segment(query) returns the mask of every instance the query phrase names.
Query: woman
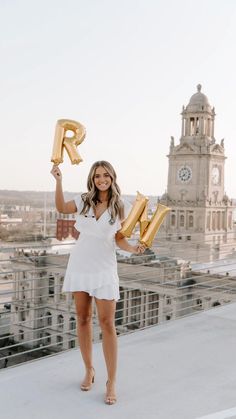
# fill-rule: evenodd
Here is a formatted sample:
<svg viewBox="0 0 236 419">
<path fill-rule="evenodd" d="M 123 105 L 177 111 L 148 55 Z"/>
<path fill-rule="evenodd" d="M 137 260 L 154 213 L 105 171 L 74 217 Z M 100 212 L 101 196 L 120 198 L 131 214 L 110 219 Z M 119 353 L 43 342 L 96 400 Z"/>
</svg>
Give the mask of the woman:
<svg viewBox="0 0 236 419">
<path fill-rule="evenodd" d="M 78 212 L 75 228 L 79 231 L 79 237 L 71 253 L 64 280 L 63 292 L 72 292 L 74 297 L 77 315 L 77 329 L 80 348 L 85 367 L 85 376 L 80 389 L 86 391 L 91 389 L 95 376 L 95 372 L 92 361 L 92 298 L 95 298 L 99 321 L 102 332 L 102 342 L 108 378 L 106 384 L 105 404 L 114 404 L 116 400 L 115 386 L 117 363 L 117 339 L 115 327 L 115 316 L 116 302 L 119 298 L 119 281 L 117 270 L 115 243 L 123 250 L 133 253 L 142 253 L 146 249 L 142 244 L 131 246 L 120 232 L 122 223 L 127 216 L 130 208 L 121 200 L 119 187 L 116 182 L 116 174 L 111 164 L 106 161 L 98 161 L 93 164 L 88 175 L 87 186 L 88 192 L 78 195 L 73 201 L 65 202 L 62 187 L 62 175 L 58 166 L 54 165 L 51 172 L 56 180 L 56 191 L 55 198 L 57 211 L 66 214 Z"/>
</svg>

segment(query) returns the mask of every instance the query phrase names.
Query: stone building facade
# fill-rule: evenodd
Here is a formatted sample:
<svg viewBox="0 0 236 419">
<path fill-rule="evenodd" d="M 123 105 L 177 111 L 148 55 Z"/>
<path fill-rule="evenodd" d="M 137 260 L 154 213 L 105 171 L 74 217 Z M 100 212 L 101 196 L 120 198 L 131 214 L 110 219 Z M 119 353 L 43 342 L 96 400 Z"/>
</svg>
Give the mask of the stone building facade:
<svg viewBox="0 0 236 419">
<path fill-rule="evenodd" d="M 197 93 L 193 94 L 187 106 L 182 108 L 182 125 L 180 141 L 176 145 L 173 136 L 171 140 L 168 158 L 169 162 L 167 193 L 162 198 L 163 203 L 171 207 L 171 213 L 167 216 L 165 226 L 168 240 L 185 240 L 194 241 L 202 244 L 218 246 L 233 242 L 234 237 L 233 222 L 233 204 L 225 192 L 225 159 L 224 138 L 218 144 L 215 138 L 215 108 L 210 106 L 207 96 L 201 92 L 201 85 L 197 85 Z"/>
</svg>

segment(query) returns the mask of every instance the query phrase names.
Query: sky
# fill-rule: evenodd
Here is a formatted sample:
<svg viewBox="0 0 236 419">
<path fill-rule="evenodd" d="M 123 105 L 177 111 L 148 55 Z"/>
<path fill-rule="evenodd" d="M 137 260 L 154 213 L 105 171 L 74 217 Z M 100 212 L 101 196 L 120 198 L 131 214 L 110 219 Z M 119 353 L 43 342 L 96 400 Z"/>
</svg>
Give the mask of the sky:
<svg viewBox="0 0 236 419">
<path fill-rule="evenodd" d="M 231 197 L 236 198 L 235 184 L 236 172 L 235 156 L 236 152 L 236 117 L 236 56 L 235 52 L 236 34 L 236 2 L 231 0 L 54 0 L 0 0 L 0 45 L 1 55 L 0 78 L 0 119 L 1 123 L 0 180 L 0 189 L 46 191 L 53 191 L 56 183 L 50 173 L 52 148 L 57 119 L 66 118 L 81 122 L 86 127 L 87 135 L 78 150 L 84 161 L 78 165 L 72 165 L 67 154 L 60 166 L 63 174 L 63 186 L 66 191 L 77 192 L 86 190 L 87 175 L 93 162 L 100 159 L 107 160 L 115 167 L 122 193 L 135 194 L 137 190 L 146 195 L 162 195 L 167 188 L 168 158 L 170 135 L 178 143 L 181 131 L 181 111 L 183 105 L 187 105 L 198 83 L 202 83 L 202 90 L 216 110 L 215 135 L 217 142 L 225 138 L 226 167 L 225 174 L 225 191 Z"/>
</svg>

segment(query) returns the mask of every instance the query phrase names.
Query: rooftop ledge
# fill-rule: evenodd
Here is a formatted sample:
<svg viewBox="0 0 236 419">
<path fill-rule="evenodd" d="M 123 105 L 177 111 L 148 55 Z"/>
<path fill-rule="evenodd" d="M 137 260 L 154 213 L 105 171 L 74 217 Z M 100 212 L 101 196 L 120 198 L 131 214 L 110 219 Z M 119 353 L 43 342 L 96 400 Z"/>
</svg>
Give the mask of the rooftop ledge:
<svg viewBox="0 0 236 419">
<path fill-rule="evenodd" d="M 101 343 L 94 344 L 94 363 L 96 370 L 95 384 L 90 392 L 81 392 L 79 386 L 83 373 L 83 369 L 79 349 L 73 349 L 63 353 L 2 370 L 0 374 L 0 396 L 1 416 L 10 419 L 60 419 L 64 418 L 103 419 L 109 418 L 116 419 L 179 419 L 215 419 L 236 418 L 236 304 L 230 304 L 184 318 L 119 337 L 119 372 L 117 386 L 118 403 L 113 406 L 106 406 L 103 401 L 106 377 Z"/>
</svg>

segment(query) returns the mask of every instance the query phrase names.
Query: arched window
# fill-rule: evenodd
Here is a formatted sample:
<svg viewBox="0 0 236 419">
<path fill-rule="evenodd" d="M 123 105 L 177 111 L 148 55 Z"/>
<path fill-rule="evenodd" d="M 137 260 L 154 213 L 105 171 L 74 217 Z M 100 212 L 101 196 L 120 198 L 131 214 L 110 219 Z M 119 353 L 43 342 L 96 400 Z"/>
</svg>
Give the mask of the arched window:
<svg viewBox="0 0 236 419">
<path fill-rule="evenodd" d="M 58 327 L 59 329 L 63 329 L 64 321 L 64 317 L 60 314 L 59 316 L 58 314 L 57 321 Z"/>
<path fill-rule="evenodd" d="M 51 312 L 48 311 L 46 314 L 46 322 L 47 326 L 51 326 L 52 324 L 52 316 Z"/>
<path fill-rule="evenodd" d="M 185 218 L 184 215 L 180 215 L 180 227 L 184 227 L 185 222 Z"/>
<path fill-rule="evenodd" d="M 24 340 L 24 331 L 23 330 L 19 330 L 19 340 Z"/>
<path fill-rule="evenodd" d="M 189 218 L 189 227 L 193 227 L 194 225 L 194 220 L 193 215 L 190 215 Z"/>
<path fill-rule="evenodd" d="M 70 325 L 70 330 L 75 330 L 76 328 L 76 321 L 74 317 L 71 317 L 69 321 Z"/>
</svg>

